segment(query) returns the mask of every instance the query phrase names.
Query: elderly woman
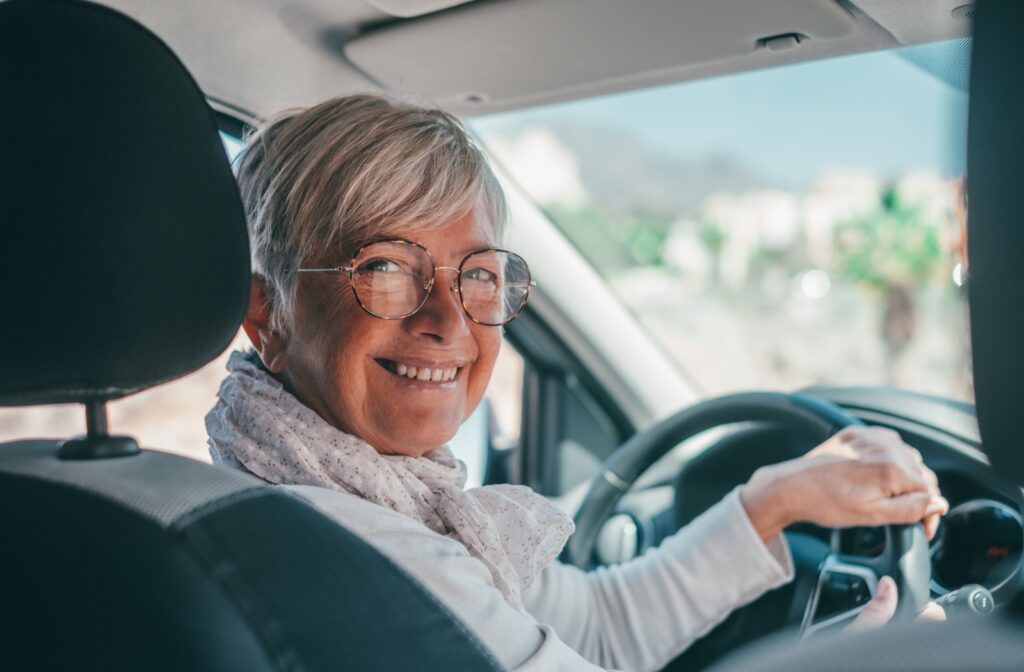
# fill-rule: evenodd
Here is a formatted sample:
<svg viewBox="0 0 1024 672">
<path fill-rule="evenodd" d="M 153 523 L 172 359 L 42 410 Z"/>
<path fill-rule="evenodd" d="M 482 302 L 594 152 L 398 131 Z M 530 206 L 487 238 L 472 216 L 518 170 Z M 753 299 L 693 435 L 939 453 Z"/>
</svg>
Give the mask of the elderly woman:
<svg viewBox="0 0 1024 672">
<path fill-rule="evenodd" d="M 277 120 L 251 139 L 238 164 L 238 176 L 250 226 L 254 272 L 245 329 L 256 350 L 234 354 L 207 423 L 213 460 L 287 487 L 391 558 L 446 604 L 509 669 L 657 669 L 740 606 L 792 578 L 792 563 L 781 529 L 799 520 L 832 526 L 923 521 L 930 535 L 947 507 L 930 472 L 895 433 L 874 429 L 847 430 L 800 459 L 761 469 L 718 504 L 640 559 L 588 573 L 554 560 L 574 529 L 570 518 L 524 486 L 497 485 L 464 490 L 466 470 L 445 445 L 483 397 L 502 342 L 502 325 L 515 318 L 527 300 L 530 276 L 525 260 L 500 248 L 506 215 L 502 191 L 478 148 L 453 116 L 367 94 L 336 99 Z M 895 606 L 894 583 L 886 578 L 862 620 L 887 620 Z"/>
</svg>

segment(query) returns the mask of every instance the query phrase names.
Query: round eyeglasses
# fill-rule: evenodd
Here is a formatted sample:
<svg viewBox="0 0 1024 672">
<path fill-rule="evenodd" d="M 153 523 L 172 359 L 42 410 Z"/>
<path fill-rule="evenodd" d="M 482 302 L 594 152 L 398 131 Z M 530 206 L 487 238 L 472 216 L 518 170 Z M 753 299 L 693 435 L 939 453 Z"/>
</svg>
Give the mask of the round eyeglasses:
<svg viewBox="0 0 1024 672">
<path fill-rule="evenodd" d="M 369 243 L 358 249 L 349 265 L 332 268 L 297 268 L 292 272 L 324 272 L 347 273 L 357 303 L 369 314 L 382 319 L 402 319 L 415 314 L 426 302 L 435 281 L 437 270 L 456 271 L 457 279 L 453 287 L 458 293 L 463 310 L 470 319 L 479 324 L 489 326 L 501 326 L 516 318 L 525 305 L 533 285 L 528 265 L 519 255 L 505 250 L 490 248 L 473 251 L 466 255 L 457 268 L 437 266 L 433 255 L 422 245 L 401 238 Z"/>
</svg>

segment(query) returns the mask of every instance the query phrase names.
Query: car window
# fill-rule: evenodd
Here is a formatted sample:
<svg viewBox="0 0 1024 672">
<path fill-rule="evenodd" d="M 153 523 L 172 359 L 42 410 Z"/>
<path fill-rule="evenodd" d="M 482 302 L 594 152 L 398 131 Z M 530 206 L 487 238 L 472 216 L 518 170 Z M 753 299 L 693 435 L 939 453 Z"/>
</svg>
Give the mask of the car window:
<svg viewBox="0 0 1024 672">
<path fill-rule="evenodd" d="M 239 154 L 245 146 L 242 140 L 239 138 L 223 132 L 221 132 L 220 136 L 229 160 L 233 163 Z"/>
<path fill-rule="evenodd" d="M 460 428 L 449 444 L 454 454 L 467 465 L 467 488 L 484 484 L 488 458 L 492 455 L 489 451 L 505 451 L 518 449 L 522 422 L 522 406 L 524 362 L 522 356 L 506 341 L 501 349 L 483 401 Z"/>
<path fill-rule="evenodd" d="M 961 87 L 969 40 L 910 49 L 858 55 L 477 118 L 471 125 L 495 159 L 581 251 L 705 395 L 752 389 L 793 389 L 813 384 L 894 385 L 970 401 L 972 397 L 964 285 L 967 279 L 963 205 L 967 96 Z"/>
</svg>

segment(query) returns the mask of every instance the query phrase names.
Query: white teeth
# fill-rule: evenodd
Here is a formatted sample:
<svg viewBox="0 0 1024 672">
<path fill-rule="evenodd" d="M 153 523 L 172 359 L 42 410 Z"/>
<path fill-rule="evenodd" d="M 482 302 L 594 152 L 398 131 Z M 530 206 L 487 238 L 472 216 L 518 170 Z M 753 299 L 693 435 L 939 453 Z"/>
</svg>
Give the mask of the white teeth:
<svg viewBox="0 0 1024 672">
<path fill-rule="evenodd" d="M 454 380 L 458 373 L 460 367 L 444 368 L 440 368 L 418 367 L 397 362 L 394 362 L 394 372 L 398 375 L 412 379 L 423 381 L 440 382 L 445 382 Z"/>
</svg>

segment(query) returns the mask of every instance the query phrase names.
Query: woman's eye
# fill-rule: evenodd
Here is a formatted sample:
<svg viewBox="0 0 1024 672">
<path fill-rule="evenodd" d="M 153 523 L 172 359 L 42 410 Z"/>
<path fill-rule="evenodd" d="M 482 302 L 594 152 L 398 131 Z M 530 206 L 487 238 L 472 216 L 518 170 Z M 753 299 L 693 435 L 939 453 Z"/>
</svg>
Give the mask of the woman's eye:
<svg viewBox="0 0 1024 672">
<path fill-rule="evenodd" d="M 394 273 L 399 272 L 403 269 L 400 264 L 393 260 L 385 258 L 370 259 L 359 267 L 360 272 L 383 273 Z"/>
<path fill-rule="evenodd" d="M 462 273 L 463 279 L 481 282 L 488 282 L 493 283 L 497 281 L 497 275 L 494 273 L 486 269 L 477 267 L 475 268 L 465 269 Z"/>
</svg>

